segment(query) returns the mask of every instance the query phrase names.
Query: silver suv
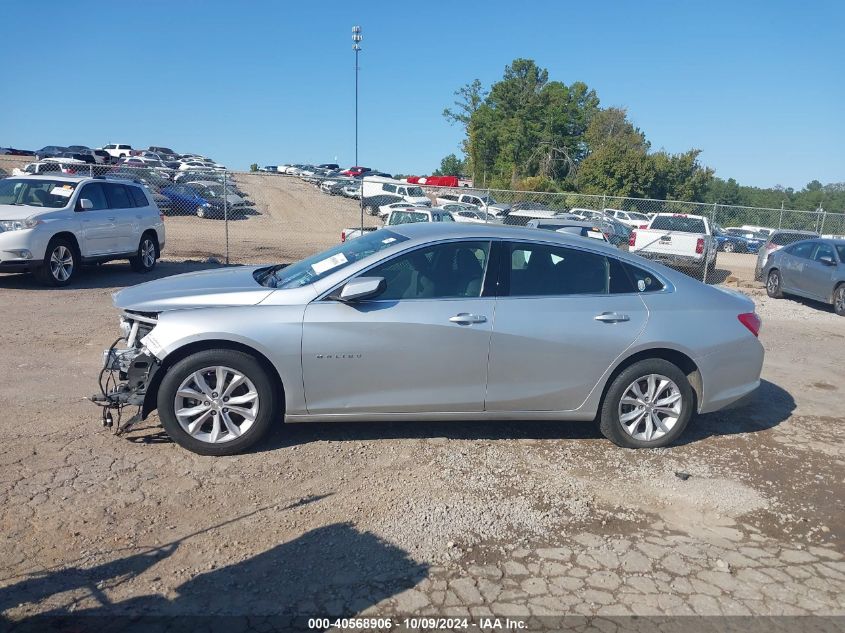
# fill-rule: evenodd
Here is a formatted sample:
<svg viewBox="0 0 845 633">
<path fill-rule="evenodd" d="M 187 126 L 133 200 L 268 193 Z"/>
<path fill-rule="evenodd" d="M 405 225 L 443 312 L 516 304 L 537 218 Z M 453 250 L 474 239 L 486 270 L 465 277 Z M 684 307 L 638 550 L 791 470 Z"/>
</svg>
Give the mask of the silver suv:
<svg viewBox="0 0 845 633">
<path fill-rule="evenodd" d="M 130 181 L 51 174 L 43 176 L 23 176 L 0 180 L 0 272 L 34 272 L 39 281 L 47 285 L 63 286 L 71 283 L 82 263 L 97 263 L 117 259 L 128 259 L 135 271 L 144 272 L 152 270 L 165 244 L 165 232 L 163 218 L 150 193 L 141 185 Z"/>
</svg>

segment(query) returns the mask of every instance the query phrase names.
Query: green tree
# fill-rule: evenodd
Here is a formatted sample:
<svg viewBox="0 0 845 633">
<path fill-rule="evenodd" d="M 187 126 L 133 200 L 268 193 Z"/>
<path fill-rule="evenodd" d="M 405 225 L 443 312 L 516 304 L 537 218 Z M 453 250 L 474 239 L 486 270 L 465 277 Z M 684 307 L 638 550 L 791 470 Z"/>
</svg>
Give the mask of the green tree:
<svg viewBox="0 0 845 633">
<path fill-rule="evenodd" d="M 258 164 L 256 163 L 252 163 L 250 166 L 250 171 L 253 172 L 257 172 L 259 168 Z"/>
<path fill-rule="evenodd" d="M 465 162 L 452 153 L 448 155 L 441 160 L 440 167 L 432 173 L 432 175 L 439 176 L 451 175 L 460 176 L 465 174 Z"/>
</svg>

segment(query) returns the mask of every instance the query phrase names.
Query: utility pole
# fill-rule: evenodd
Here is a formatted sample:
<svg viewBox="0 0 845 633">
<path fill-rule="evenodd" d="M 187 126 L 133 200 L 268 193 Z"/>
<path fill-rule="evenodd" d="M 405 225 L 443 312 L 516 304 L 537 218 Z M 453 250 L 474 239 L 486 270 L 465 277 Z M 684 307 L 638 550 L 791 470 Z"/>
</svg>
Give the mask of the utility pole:
<svg viewBox="0 0 845 633">
<path fill-rule="evenodd" d="M 352 33 L 353 49 L 355 53 L 355 162 L 355 166 L 358 166 L 358 78 L 359 64 L 358 59 L 361 48 L 360 43 L 363 38 L 360 26 L 352 26 Z"/>
</svg>

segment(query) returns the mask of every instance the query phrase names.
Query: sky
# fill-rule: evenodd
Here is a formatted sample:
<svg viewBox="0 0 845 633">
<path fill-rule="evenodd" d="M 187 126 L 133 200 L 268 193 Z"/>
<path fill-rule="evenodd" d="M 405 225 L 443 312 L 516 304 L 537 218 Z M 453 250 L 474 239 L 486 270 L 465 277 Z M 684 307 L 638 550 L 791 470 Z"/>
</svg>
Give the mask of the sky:
<svg viewBox="0 0 845 633">
<path fill-rule="evenodd" d="M 354 59 L 350 28 L 358 23 L 363 31 L 359 81 L 359 164 L 395 173 L 426 175 L 438 167 L 442 156 L 459 152 L 463 131 L 441 117 L 456 89 L 477 77 L 488 87 L 514 58 L 530 58 L 549 71 L 549 79 L 568 83 L 581 80 L 596 91 L 603 106 L 624 106 L 655 148 L 675 153 L 700 148 L 700 161 L 722 177 L 761 187 L 780 185 L 799 189 L 814 178 L 824 183 L 845 181 L 845 2 L 728 1 L 482 2 L 315 2 L 208 0 L 122 2 L 46 1 L 4 3 L 2 49 L 7 78 L 0 90 L 0 145 L 34 149 L 47 145 L 129 143 L 138 148 L 155 145 L 204 154 L 236 170 L 253 164 L 354 162 Z"/>
</svg>

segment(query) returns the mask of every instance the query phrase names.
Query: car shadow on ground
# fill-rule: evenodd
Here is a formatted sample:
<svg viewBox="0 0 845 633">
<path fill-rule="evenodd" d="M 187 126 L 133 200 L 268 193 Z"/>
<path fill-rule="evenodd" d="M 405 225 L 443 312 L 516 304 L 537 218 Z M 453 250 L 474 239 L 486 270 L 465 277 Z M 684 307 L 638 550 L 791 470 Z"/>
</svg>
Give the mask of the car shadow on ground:
<svg viewBox="0 0 845 633">
<path fill-rule="evenodd" d="M 122 592 L 120 586 L 151 570 L 156 564 L 172 556 L 181 545 L 202 532 L 218 532 L 222 540 L 238 533 L 221 528 L 261 512 L 265 521 L 283 520 L 287 510 L 322 499 L 325 495 L 300 500 L 285 507 L 267 507 L 158 546 L 89 568 L 73 563 L 62 568 L 30 574 L 0 590 L 0 613 L 22 604 L 36 604 L 61 594 L 60 605 L 30 619 L 10 621 L 0 616 L 0 629 L 10 625 L 14 631 L 44 631 L 59 623 L 59 630 L 94 630 L 73 625 L 96 626 L 97 631 L 145 631 L 178 624 L 175 630 L 246 630 L 307 630 L 305 618 L 339 616 L 357 613 L 418 584 L 429 575 L 429 566 L 411 559 L 409 553 L 348 522 L 336 523 L 314 529 L 288 542 L 274 544 L 265 551 L 236 563 L 197 574 L 177 587 L 173 599 L 156 592 L 140 596 L 136 587 L 131 598 L 115 602 L 109 597 Z M 221 622 L 219 616 L 233 616 Z M 164 618 L 180 617 L 175 622 Z"/>
<path fill-rule="evenodd" d="M 150 273 L 136 273 L 126 261 L 115 261 L 100 265 L 83 266 L 77 277 L 69 286 L 57 287 L 42 285 L 36 280 L 34 275 L 28 273 L 0 275 L 0 289 L 33 290 L 46 290 L 57 292 L 91 289 L 116 289 L 131 286 L 161 278 L 184 273 L 224 267 L 220 262 L 211 257 L 207 261 L 191 260 L 178 262 L 170 261 L 159 261 Z"/>
<path fill-rule="evenodd" d="M 820 301 L 802 297 L 796 295 L 784 294 L 782 300 L 796 302 L 812 309 L 831 314 L 835 314 L 832 304 L 828 304 Z"/>
<path fill-rule="evenodd" d="M 388 422 L 311 423 L 278 425 L 270 437 L 253 448 L 254 452 L 270 451 L 295 445 L 321 441 L 366 441 L 373 440 L 442 438 L 462 440 L 488 440 L 557 439 L 586 440 L 603 438 L 594 422 L 556 421 L 523 421 L 413 422 Z M 789 418 L 795 408 L 795 401 L 788 392 L 771 382 L 763 380 L 760 387 L 750 400 L 741 407 L 695 417 L 682 435 L 673 445 L 678 446 L 694 443 L 710 437 L 760 432 L 774 427 Z"/>
</svg>

